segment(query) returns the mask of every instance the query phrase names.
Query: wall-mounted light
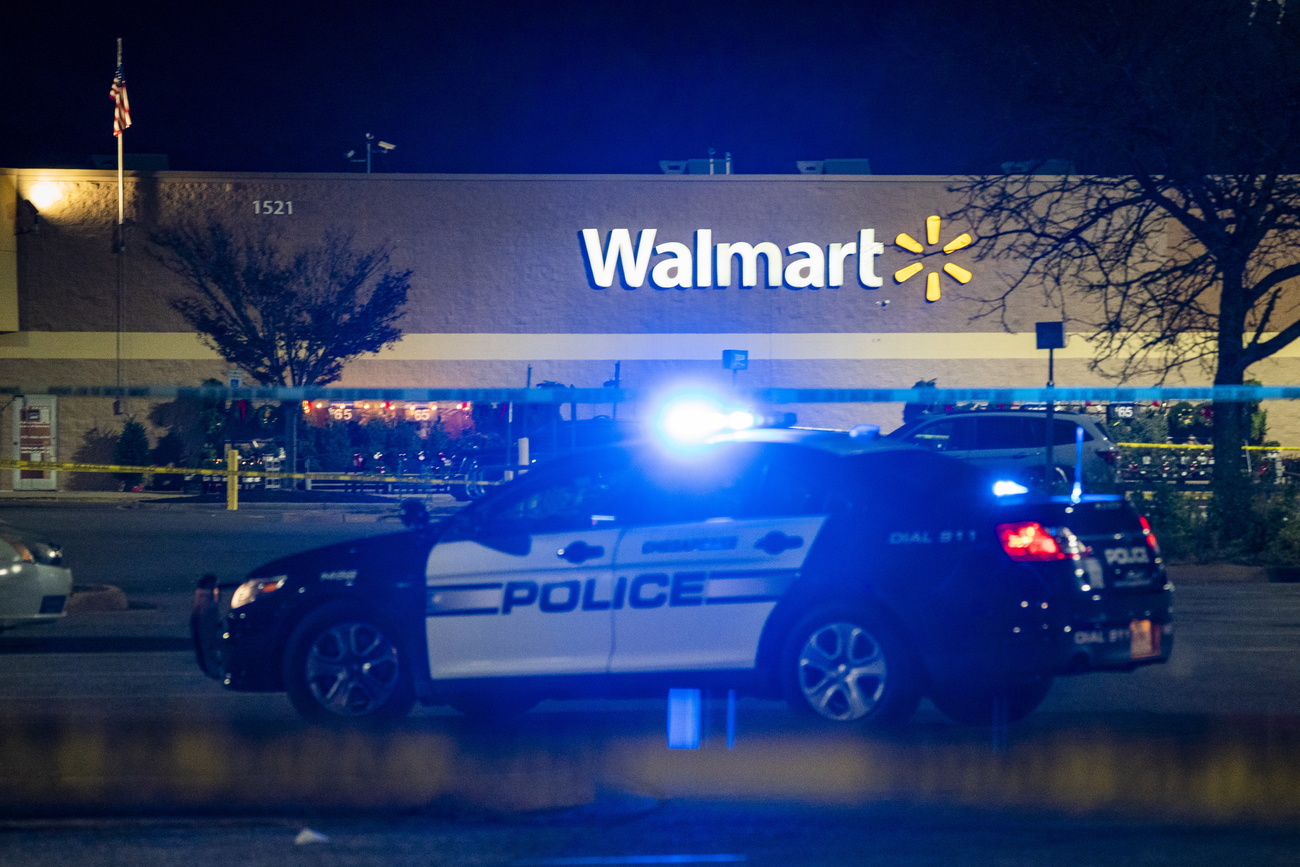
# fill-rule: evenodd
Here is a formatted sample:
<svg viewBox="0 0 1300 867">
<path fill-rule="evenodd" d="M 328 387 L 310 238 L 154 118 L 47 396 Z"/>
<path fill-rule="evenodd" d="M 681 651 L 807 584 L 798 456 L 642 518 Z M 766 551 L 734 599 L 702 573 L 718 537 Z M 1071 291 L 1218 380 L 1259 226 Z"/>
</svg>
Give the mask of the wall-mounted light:
<svg viewBox="0 0 1300 867">
<path fill-rule="evenodd" d="M 64 189 L 62 184 L 50 181 L 42 181 L 33 184 L 26 190 L 25 198 L 35 206 L 40 211 L 46 211 L 61 200 L 64 196 Z"/>
</svg>

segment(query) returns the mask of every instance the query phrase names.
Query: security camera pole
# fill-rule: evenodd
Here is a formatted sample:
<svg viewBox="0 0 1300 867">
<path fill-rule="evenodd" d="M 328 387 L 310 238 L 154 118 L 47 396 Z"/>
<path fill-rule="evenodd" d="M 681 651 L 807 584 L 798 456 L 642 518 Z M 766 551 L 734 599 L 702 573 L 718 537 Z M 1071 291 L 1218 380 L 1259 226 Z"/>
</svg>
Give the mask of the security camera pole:
<svg viewBox="0 0 1300 867">
<path fill-rule="evenodd" d="M 1050 390 L 1054 388 L 1054 349 L 1065 347 L 1064 322 L 1037 322 L 1036 327 L 1037 349 L 1048 349 L 1049 355 L 1048 377 L 1046 385 L 1048 391 L 1046 405 L 1046 433 L 1044 485 L 1050 490 L 1054 464 L 1054 397 Z"/>
<path fill-rule="evenodd" d="M 370 174 L 372 170 L 372 154 L 386 155 L 396 149 L 396 145 L 381 140 L 377 140 L 372 133 L 365 133 L 365 158 L 356 157 L 356 150 L 350 150 L 345 154 L 345 158 L 354 163 L 364 163 L 366 167 L 365 173 Z"/>
</svg>

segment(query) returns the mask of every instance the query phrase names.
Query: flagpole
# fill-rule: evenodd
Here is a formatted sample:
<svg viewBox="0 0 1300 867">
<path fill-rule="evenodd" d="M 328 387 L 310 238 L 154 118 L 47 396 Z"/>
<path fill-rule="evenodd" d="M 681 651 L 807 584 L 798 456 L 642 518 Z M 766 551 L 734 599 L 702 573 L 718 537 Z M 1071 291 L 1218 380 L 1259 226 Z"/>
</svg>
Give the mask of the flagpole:
<svg viewBox="0 0 1300 867">
<path fill-rule="evenodd" d="M 122 228 L 124 224 L 124 141 L 122 133 L 115 136 L 117 140 L 118 217 L 119 243 L 119 252 L 123 245 Z M 117 67 L 121 69 L 123 58 L 122 38 L 117 38 Z"/>
<path fill-rule="evenodd" d="M 123 341 L 125 322 L 125 260 L 124 209 L 124 142 L 125 126 L 115 130 L 117 143 L 117 171 L 118 217 L 115 248 L 116 257 L 117 285 L 116 371 L 116 385 L 120 390 L 123 385 Z M 117 69 L 120 76 L 123 63 L 122 38 L 117 38 Z M 115 403 L 115 412 L 126 413 L 125 398 L 119 398 Z M 119 116 L 122 96 L 115 106 L 115 118 Z"/>
</svg>

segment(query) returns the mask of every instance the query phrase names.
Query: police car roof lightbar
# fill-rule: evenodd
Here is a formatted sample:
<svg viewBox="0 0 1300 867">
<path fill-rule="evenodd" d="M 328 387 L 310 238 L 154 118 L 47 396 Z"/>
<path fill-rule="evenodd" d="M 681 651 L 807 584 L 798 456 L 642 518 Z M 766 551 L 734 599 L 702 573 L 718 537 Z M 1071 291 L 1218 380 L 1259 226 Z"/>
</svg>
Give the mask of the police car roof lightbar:
<svg viewBox="0 0 1300 867">
<path fill-rule="evenodd" d="M 679 444 L 703 443 L 714 436 L 763 427 L 789 427 L 795 423 L 795 414 L 787 412 L 763 414 L 747 408 L 736 406 L 724 398 L 707 392 L 692 391 L 678 394 L 662 403 L 659 411 L 654 415 L 653 428 L 657 436 L 668 443 Z"/>
<path fill-rule="evenodd" d="M 668 439 L 681 442 L 701 442 L 719 433 L 748 429 L 756 426 L 759 420 L 753 413 L 743 410 L 726 410 L 717 403 L 705 398 L 685 398 L 665 405 L 657 420 L 657 429 Z"/>
</svg>

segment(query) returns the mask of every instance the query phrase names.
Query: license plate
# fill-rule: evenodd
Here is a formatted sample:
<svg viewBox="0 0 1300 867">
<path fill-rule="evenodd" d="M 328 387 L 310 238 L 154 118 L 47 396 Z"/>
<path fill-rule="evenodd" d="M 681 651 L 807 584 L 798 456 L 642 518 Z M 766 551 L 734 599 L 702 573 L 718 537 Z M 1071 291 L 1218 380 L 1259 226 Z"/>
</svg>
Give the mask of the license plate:
<svg viewBox="0 0 1300 867">
<path fill-rule="evenodd" d="M 1135 620 L 1130 623 L 1130 654 L 1133 659 L 1149 658 L 1159 656 L 1161 651 L 1161 629 L 1159 625 L 1145 620 Z"/>
</svg>

